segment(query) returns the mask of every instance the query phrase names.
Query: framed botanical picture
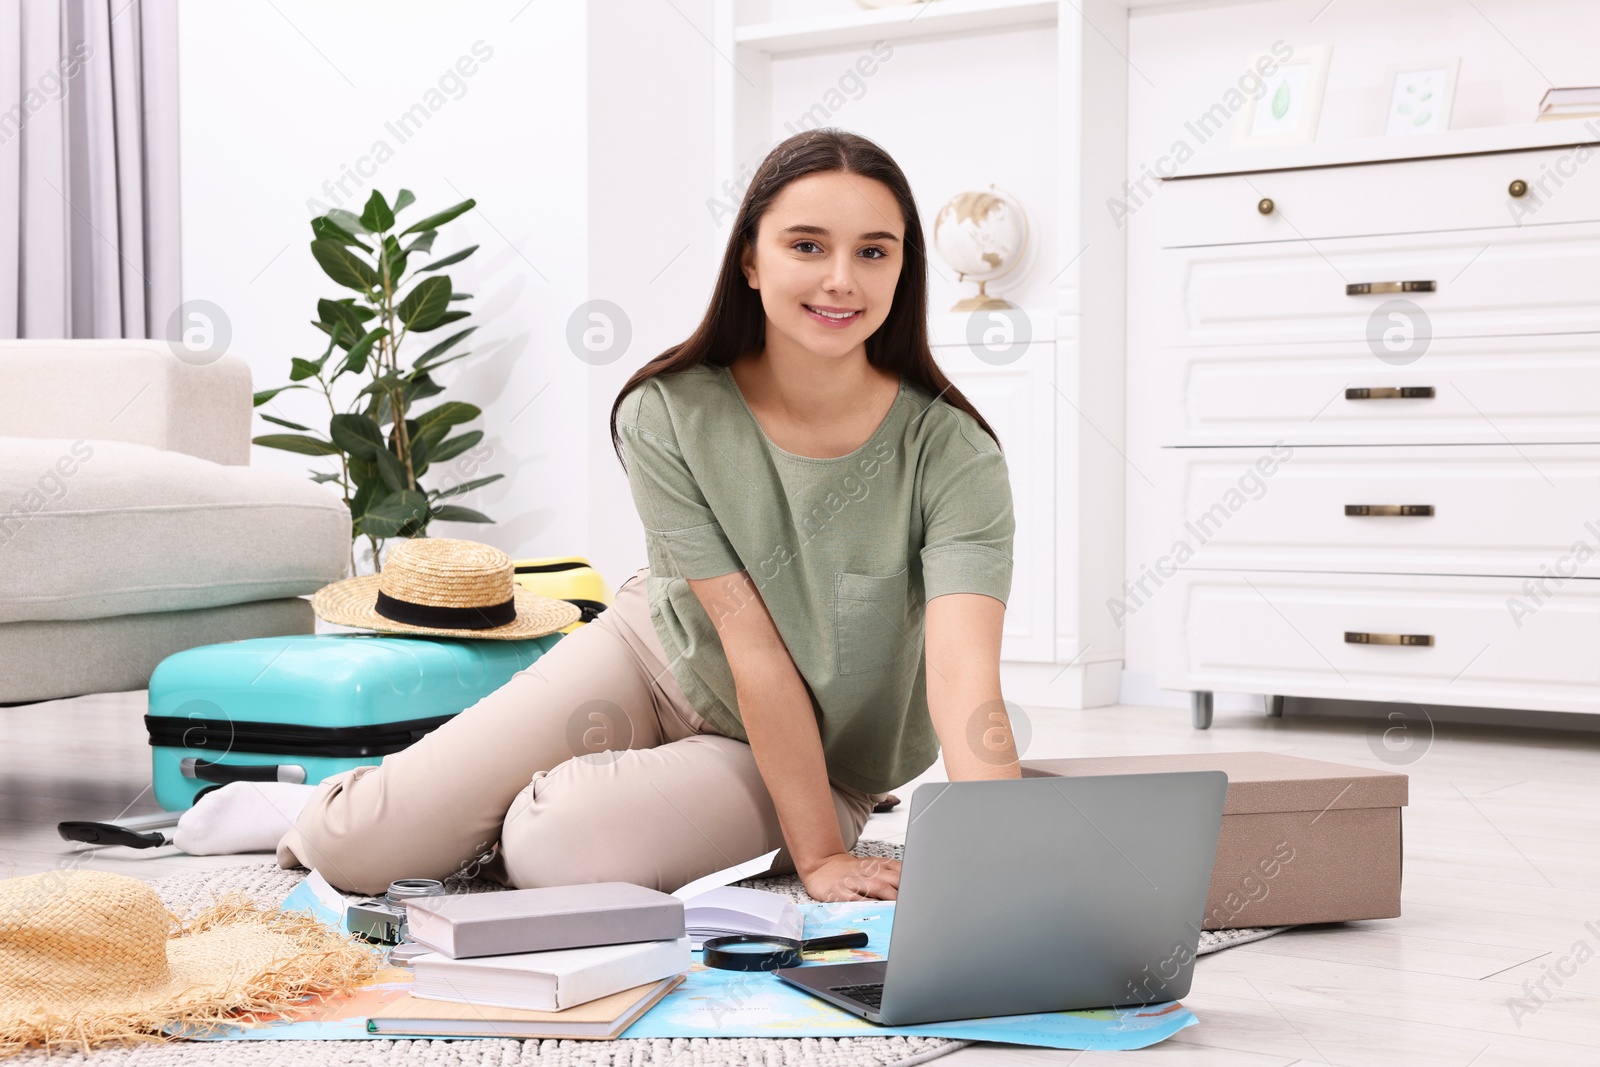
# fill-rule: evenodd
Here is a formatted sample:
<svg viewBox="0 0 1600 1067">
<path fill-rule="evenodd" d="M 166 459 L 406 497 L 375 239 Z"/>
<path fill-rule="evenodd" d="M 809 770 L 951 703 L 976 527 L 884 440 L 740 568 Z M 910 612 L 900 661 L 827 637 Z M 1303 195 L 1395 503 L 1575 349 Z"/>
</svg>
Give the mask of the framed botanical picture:
<svg viewBox="0 0 1600 1067">
<path fill-rule="evenodd" d="M 1264 90 L 1246 101 L 1236 118 L 1232 145 L 1237 148 L 1311 143 L 1315 137 L 1332 50 L 1328 45 L 1295 47 L 1288 59 L 1280 60 L 1274 53 L 1259 53 L 1248 58 L 1248 65 L 1261 74 Z"/>
<path fill-rule="evenodd" d="M 1459 65 L 1459 57 L 1433 62 L 1409 64 L 1390 68 L 1390 92 L 1384 134 L 1391 136 L 1436 132 L 1448 129 Z"/>
</svg>

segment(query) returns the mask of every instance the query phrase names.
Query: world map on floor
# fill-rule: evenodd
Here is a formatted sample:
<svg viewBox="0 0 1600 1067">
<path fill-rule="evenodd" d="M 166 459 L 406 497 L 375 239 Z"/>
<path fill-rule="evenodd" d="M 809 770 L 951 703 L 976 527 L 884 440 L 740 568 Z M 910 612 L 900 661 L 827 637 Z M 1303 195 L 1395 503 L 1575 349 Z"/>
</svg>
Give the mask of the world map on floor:
<svg viewBox="0 0 1600 1067">
<path fill-rule="evenodd" d="M 1125 1050 L 1150 1046 L 1199 1021 L 1179 1002 L 1138 1007 L 1026 1014 L 905 1026 L 880 1026 L 793 987 L 768 972 L 739 972 L 706 967 L 697 951 L 685 980 L 619 1035 L 623 1038 L 695 1037 L 781 1037 L 920 1036 L 989 1041 L 1067 1049 Z M 383 1038 L 366 1032 L 368 1013 L 409 994 L 411 971 L 387 966 L 352 996 L 334 999 L 295 1019 L 264 1017 L 258 1027 L 235 1027 L 210 1035 L 211 1040 L 353 1040 Z M 867 946 L 806 954 L 808 962 L 833 963 L 886 959 L 895 908 L 891 900 L 803 904 L 806 938 L 862 929 L 870 935 Z M 310 911 L 344 930 L 342 917 L 302 882 L 282 901 L 285 909 Z"/>
</svg>

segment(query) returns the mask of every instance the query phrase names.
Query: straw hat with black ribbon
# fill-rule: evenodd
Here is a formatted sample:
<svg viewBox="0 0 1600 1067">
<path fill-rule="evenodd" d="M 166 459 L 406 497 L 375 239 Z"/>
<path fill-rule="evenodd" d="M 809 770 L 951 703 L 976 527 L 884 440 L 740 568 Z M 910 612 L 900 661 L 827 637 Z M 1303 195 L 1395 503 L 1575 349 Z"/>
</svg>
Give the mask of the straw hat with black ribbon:
<svg viewBox="0 0 1600 1067">
<path fill-rule="evenodd" d="M 576 604 L 534 593 L 515 584 L 513 563 L 505 552 L 478 542 L 441 538 L 412 538 L 392 549 L 380 573 L 344 579 L 321 588 L 313 595 L 312 606 L 317 616 L 330 623 L 391 633 L 511 640 L 543 636 L 560 630 L 578 620 L 582 612 Z"/>
<path fill-rule="evenodd" d="M 377 950 L 333 929 L 308 913 L 259 906 L 242 895 L 230 895 L 186 921 L 167 909 L 150 885 L 130 876 L 76 867 L 0 880 L 0 1057 L 34 1047 L 76 1046 L 84 1051 L 107 1043 L 158 1042 L 208 1033 L 218 1028 L 255 1025 L 257 1012 L 291 1016 L 318 1003 L 306 997 L 354 993 L 383 964 Z"/>
</svg>

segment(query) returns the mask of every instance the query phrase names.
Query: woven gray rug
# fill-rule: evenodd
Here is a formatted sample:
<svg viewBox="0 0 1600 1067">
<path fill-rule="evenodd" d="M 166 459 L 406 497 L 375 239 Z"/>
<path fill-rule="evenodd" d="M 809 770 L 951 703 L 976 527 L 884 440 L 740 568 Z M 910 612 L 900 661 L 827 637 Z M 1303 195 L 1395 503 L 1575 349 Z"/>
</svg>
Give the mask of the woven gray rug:
<svg viewBox="0 0 1600 1067">
<path fill-rule="evenodd" d="M 770 1067 L 912 1067 L 952 1052 L 972 1042 L 929 1037 L 890 1036 L 839 1038 L 703 1038 L 588 1040 L 425 1039 L 314 1041 L 173 1042 L 97 1049 L 87 1058 L 79 1051 L 29 1051 L 4 1060 L 5 1064 L 80 1064 L 92 1060 L 94 1067 L 191 1067 L 216 1064 L 226 1067 L 273 1067 L 308 1064 L 320 1067 L 517 1067 L 524 1064 L 556 1067 L 730 1067 L 754 1064 Z M 278 904 L 306 875 L 303 869 L 283 869 L 270 861 L 149 881 L 167 907 L 186 918 L 231 891 L 242 890 L 260 904 Z M 1202 931 L 1197 955 L 1267 937 L 1289 927 Z M 733 884 L 781 893 L 801 903 L 812 901 L 797 876 L 752 877 Z M 850 852 L 863 857 L 902 858 L 903 845 L 880 841 L 859 841 Z M 503 891 L 507 888 L 489 880 L 452 878 L 445 882 L 450 893 Z"/>
</svg>

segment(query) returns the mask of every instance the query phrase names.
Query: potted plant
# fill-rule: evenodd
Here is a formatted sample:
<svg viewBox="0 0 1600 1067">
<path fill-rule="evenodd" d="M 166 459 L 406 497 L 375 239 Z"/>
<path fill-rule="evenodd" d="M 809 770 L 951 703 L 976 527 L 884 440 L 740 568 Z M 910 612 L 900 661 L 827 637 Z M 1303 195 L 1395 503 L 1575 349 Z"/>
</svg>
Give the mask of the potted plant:
<svg viewBox="0 0 1600 1067">
<path fill-rule="evenodd" d="M 352 521 L 351 574 L 356 573 L 354 542 L 367 537 L 376 572 L 385 538 L 424 536 L 432 520 L 493 522 L 481 512 L 445 501 L 504 477 L 496 473 L 443 488 L 426 489 L 421 481 L 431 465 L 455 458 L 483 440 L 483 430 L 452 431 L 482 414 L 479 407 L 452 399 L 413 414 L 413 406 L 445 391 L 431 376 L 438 368 L 472 354 L 457 348 L 477 327 L 454 330 L 402 367 L 399 350 L 412 334 L 431 334 L 470 316 L 463 304 L 472 294 L 454 292 L 450 276 L 438 272 L 474 254 L 477 244 L 433 260 L 429 258 L 440 227 L 476 206 L 471 198 L 395 232 L 397 216 L 415 201 L 412 192 L 401 188 L 392 205 L 374 189 L 360 215 L 337 208 L 312 219 L 311 253 L 330 279 L 357 295 L 318 299 L 315 326 L 328 336 L 327 346 L 318 359 L 291 359 L 290 384 L 254 393 L 256 408 L 287 390 L 319 388 L 328 403 L 330 418 L 325 437 L 304 425 L 262 412 L 262 419 L 298 432 L 257 435 L 253 443 L 307 455 L 339 457 L 337 472 L 312 471 L 313 480 L 340 484 Z M 342 405 L 333 395 L 342 378 L 341 393 L 358 382 L 361 387 Z"/>
</svg>

